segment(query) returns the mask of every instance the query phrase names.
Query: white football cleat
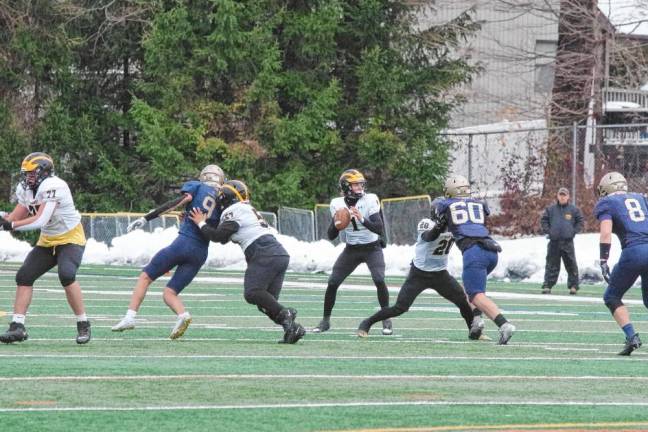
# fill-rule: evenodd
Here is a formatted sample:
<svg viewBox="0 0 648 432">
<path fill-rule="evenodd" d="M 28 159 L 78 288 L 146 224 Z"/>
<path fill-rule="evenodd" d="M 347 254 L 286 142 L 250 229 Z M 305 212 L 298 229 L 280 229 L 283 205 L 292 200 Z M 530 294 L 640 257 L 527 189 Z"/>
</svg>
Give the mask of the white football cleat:
<svg viewBox="0 0 648 432">
<path fill-rule="evenodd" d="M 135 328 L 135 324 L 136 324 L 135 318 L 130 318 L 132 317 L 125 316 L 121 321 L 114 326 L 112 327 L 112 331 L 115 332 L 121 332 L 127 330 L 131 330 Z"/>
<path fill-rule="evenodd" d="M 516 329 L 514 325 L 509 322 L 506 322 L 500 327 L 499 331 L 500 335 L 498 343 L 500 345 L 506 345 L 512 336 Z"/>
<path fill-rule="evenodd" d="M 176 323 L 170 335 L 170 339 L 177 339 L 183 336 L 192 321 L 192 319 L 189 313 L 185 313 L 178 318 Z"/>
</svg>

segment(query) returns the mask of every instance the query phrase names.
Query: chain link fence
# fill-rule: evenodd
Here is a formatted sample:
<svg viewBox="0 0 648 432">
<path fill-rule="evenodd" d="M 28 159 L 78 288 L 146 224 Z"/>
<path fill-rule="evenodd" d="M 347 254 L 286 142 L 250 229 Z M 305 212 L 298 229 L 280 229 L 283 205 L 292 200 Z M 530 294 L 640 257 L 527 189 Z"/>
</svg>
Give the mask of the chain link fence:
<svg viewBox="0 0 648 432">
<path fill-rule="evenodd" d="M 143 213 L 118 213 L 114 214 L 110 213 L 82 213 L 82 222 L 86 237 L 111 245 L 114 238 L 124 235 L 128 226 L 131 222 L 144 215 Z M 142 229 L 147 232 L 153 232 L 158 228 L 166 229 L 172 227 L 177 227 L 179 223 L 179 216 L 175 214 L 168 214 L 155 219 L 147 223 Z"/>
<path fill-rule="evenodd" d="M 417 233 L 416 228 L 417 224 L 421 219 L 430 217 L 431 203 L 431 199 L 429 195 L 420 195 L 422 196 L 382 199 L 382 208 L 385 230 L 385 236 L 387 243 L 401 245 L 410 245 L 415 243 L 417 239 Z"/>
<path fill-rule="evenodd" d="M 290 236 L 302 241 L 315 241 L 315 225 L 314 212 L 311 210 L 286 207 L 280 207 L 278 213 L 278 229 L 279 233 Z"/>
</svg>

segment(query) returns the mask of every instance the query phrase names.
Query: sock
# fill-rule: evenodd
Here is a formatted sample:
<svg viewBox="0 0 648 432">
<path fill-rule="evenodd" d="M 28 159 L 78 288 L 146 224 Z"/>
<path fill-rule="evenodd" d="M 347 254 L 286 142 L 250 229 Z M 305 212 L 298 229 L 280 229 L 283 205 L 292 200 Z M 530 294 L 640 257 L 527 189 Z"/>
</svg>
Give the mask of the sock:
<svg viewBox="0 0 648 432">
<path fill-rule="evenodd" d="M 127 318 L 135 318 L 137 314 L 137 311 L 130 309 L 128 309 L 126 315 Z"/>
<path fill-rule="evenodd" d="M 23 314 L 18 314 L 14 313 L 12 318 L 12 322 L 14 322 L 19 323 L 24 325 L 25 321 L 25 315 Z"/>
<path fill-rule="evenodd" d="M 632 324 L 630 323 L 622 327 L 623 332 L 624 332 L 627 339 L 629 339 L 633 337 L 635 333 L 635 330 Z"/>
<path fill-rule="evenodd" d="M 501 314 L 500 314 L 496 316 L 494 320 L 493 320 L 498 327 L 500 327 L 504 324 L 508 322 L 505 317 Z"/>
<path fill-rule="evenodd" d="M 190 314 L 189 313 L 185 311 L 186 312 L 184 312 L 180 314 L 178 314 L 178 318 L 180 319 L 181 318 L 185 319 L 190 317 Z"/>
<path fill-rule="evenodd" d="M 77 315 L 76 316 L 77 322 L 89 321 L 88 320 L 87 316 L 84 312 L 83 314 Z"/>
<path fill-rule="evenodd" d="M 478 310 L 480 309 L 475 308 L 473 311 L 473 316 L 476 317 L 481 317 L 482 315 L 482 311 Z"/>
</svg>

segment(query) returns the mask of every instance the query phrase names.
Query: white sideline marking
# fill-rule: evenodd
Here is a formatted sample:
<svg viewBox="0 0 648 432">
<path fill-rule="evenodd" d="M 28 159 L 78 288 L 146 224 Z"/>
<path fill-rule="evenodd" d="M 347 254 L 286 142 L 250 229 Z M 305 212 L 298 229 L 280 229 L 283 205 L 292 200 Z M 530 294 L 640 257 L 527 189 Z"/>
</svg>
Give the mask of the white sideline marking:
<svg viewBox="0 0 648 432">
<path fill-rule="evenodd" d="M 506 299 L 539 300 L 543 301 L 552 300 L 571 303 L 588 303 L 603 304 L 602 297 L 572 296 L 545 294 L 536 294 L 516 293 L 497 291 L 488 291 L 489 297 L 500 299 Z M 243 284 L 243 278 L 239 277 L 209 277 L 199 276 L 194 278 L 194 282 L 204 283 Z M 314 282 L 284 281 L 283 287 L 292 287 L 305 289 L 310 288 L 318 288 L 322 289 L 326 288 L 327 284 L 322 282 Z M 352 291 L 368 291 L 375 292 L 375 285 L 342 284 L 340 289 Z M 89 290 L 88 293 L 93 293 L 111 295 L 130 295 L 130 290 L 116 291 Z M 643 305 L 643 300 L 628 299 L 623 302 L 629 305 Z M 64 293 L 64 289 L 46 288 L 34 289 L 49 292 Z M 217 294 L 183 293 L 183 296 L 203 296 L 218 295 L 223 296 L 226 294 Z M 400 285 L 392 285 L 388 287 L 391 292 L 397 293 L 400 289 Z M 429 294 L 435 297 L 441 297 L 435 292 L 430 290 Z M 162 291 L 153 291 L 152 294 L 157 295 L 161 295 Z M 107 275 L 112 278 L 123 279 L 123 277 L 113 276 Z M 158 280 L 165 280 L 170 278 L 161 278 Z M 88 276 L 97 277 L 94 274 Z"/>
<path fill-rule="evenodd" d="M 606 406 L 629 407 L 648 407 L 648 402 L 605 402 L 583 401 L 541 401 L 477 401 L 473 402 L 463 401 L 410 401 L 402 402 L 398 401 L 388 402 L 363 401 L 351 402 L 300 403 L 277 404 L 224 405 L 149 406 L 133 407 L 108 407 L 102 406 L 68 407 L 22 408 L 0 408 L 0 412 L 67 412 L 90 411 L 158 411 L 187 410 L 230 410 L 253 409 L 324 408 L 349 407 L 420 406 L 472 406 L 476 405 L 497 406 L 505 405 L 526 406 Z"/>
<path fill-rule="evenodd" d="M 376 356 L 372 355 L 354 356 L 297 355 L 222 355 L 214 354 L 194 355 L 166 354 L 162 355 L 154 354 L 133 355 L 89 354 L 0 354 L 0 358 L 66 358 L 89 359 L 206 359 L 236 359 L 303 360 L 381 360 L 389 361 L 400 360 L 430 360 L 475 361 L 479 360 L 496 361 L 576 361 L 581 362 L 592 361 L 596 362 L 603 361 L 615 361 L 648 362 L 648 357 L 644 358 L 635 355 L 626 357 L 621 356 L 603 357 L 569 357 L 537 356 L 512 357 L 500 356 L 409 356 Z M 249 341 L 259 342 L 256 338 Z M 503 347 L 499 349 L 507 349 Z"/>
<path fill-rule="evenodd" d="M 560 381 L 588 381 L 595 380 L 618 381 L 648 381 L 648 377 L 618 376 L 543 376 L 533 375 L 529 376 L 519 375 L 361 375 L 319 374 L 181 374 L 177 375 L 130 375 L 126 376 L 106 375 L 84 376 L 39 376 L 17 377 L 0 377 L 0 382 L 29 381 L 149 381 L 180 379 L 238 379 L 243 380 L 272 379 L 333 379 L 356 380 L 444 380 L 450 381 L 457 380 L 474 380 L 497 381 L 501 380 Z"/>
</svg>

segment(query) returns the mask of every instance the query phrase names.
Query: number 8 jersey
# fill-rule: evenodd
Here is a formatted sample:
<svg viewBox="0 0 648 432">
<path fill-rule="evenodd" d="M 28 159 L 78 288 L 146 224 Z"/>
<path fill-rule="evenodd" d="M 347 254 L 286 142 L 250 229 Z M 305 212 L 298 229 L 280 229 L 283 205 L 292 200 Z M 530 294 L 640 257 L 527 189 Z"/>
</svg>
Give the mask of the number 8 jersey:
<svg viewBox="0 0 648 432">
<path fill-rule="evenodd" d="M 417 269 L 428 272 L 433 272 L 446 270 L 448 261 L 448 255 L 453 244 L 454 240 L 451 233 L 447 232 L 441 233 L 438 238 L 429 242 L 422 240 L 422 234 L 435 226 L 435 222 L 427 218 L 421 220 L 417 227 L 418 234 L 415 246 L 415 256 L 412 263 Z"/>
<path fill-rule="evenodd" d="M 622 193 L 607 196 L 599 200 L 595 208 L 595 216 L 599 221 L 608 220 L 612 220 L 613 224 L 613 233 L 617 235 L 621 244 L 622 248 L 624 248 L 648 243 L 648 205 L 644 196 L 637 193 Z"/>
</svg>

